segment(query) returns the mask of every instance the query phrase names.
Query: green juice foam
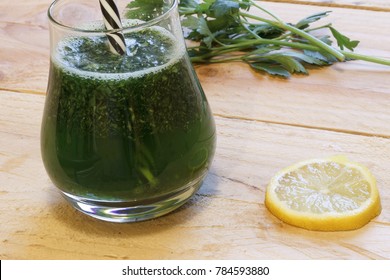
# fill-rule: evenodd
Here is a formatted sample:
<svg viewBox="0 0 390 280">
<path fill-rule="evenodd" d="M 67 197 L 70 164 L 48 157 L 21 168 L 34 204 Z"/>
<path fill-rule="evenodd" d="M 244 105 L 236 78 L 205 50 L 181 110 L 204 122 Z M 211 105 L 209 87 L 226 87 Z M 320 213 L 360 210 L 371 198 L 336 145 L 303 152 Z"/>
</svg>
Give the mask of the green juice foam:
<svg viewBox="0 0 390 280">
<path fill-rule="evenodd" d="M 161 27 L 153 26 L 140 31 L 125 33 L 126 51 L 126 55 L 122 56 L 111 53 L 108 46 L 109 42 L 105 36 L 97 36 L 93 38 L 69 38 L 59 43 L 56 51 L 52 57 L 52 61 L 67 71 L 92 78 L 107 79 L 126 79 L 129 77 L 138 77 L 150 73 L 157 72 L 178 62 L 185 55 L 185 49 L 184 45 L 179 43 L 170 32 Z M 82 27 L 86 30 L 102 30 L 102 23 L 93 23 Z M 124 22 L 124 27 L 132 26 L 140 21 L 128 20 Z"/>
</svg>

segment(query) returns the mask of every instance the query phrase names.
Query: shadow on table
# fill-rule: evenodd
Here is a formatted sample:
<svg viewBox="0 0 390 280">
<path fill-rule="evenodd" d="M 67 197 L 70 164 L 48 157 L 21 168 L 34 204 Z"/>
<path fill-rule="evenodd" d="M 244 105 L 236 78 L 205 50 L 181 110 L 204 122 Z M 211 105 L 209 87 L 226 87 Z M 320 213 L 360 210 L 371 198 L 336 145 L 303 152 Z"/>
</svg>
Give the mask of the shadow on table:
<svg viewBox="0 0 390 280">
<path fill-rule="evenodd" d="M 146 221 L 127 223 L 115 223 L 102 221 L 91 217 L 74 209 L 57 191 L 55 195 L 50 191 L 50 195 L 56 196 L 49 199 L 52 200 L 50 212 L 54 220 L 58 223 L 67 228 L 75 234 L 82 233 L 97 237 L 127 237 L 155 235 L 165 231 L 171 230 L 173 227 L 178 228 L 192 225 L 194 220 L 197 220 L 197 216 L 206 210 L 212 199 L 202 191 L 206 190 L 206 194 L 218 186 L 213 186 L 216 180 L 210 179 L 211 175 L 206 177 L 200 191 L 191 198 L 187 203 L 170 213 L 158 218 Z"/>
</svg>

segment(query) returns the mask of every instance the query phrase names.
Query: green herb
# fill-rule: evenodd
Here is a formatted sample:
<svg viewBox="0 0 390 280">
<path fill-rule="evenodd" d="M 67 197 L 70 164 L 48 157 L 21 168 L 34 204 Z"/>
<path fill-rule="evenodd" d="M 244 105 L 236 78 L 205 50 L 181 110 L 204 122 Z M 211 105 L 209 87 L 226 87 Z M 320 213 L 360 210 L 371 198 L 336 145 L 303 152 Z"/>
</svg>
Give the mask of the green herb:
<svg viewBox="0 0 390 280">
<path fill-rule="evenodd" d="M 248 63 L 253 69 L 288 78 L 293 73 L 307 74 L 307 65 L 322 66 L 327 66 L 339 61 L 343 61 L 355 59 L 373 62 L 390 66 L 390 60 L 358 54 L 353 52 L 358 45 L 360 41 L 352 40 L 337 30 L 330 24 L 311 26 L 330 14 L 330 10 L 309 16 L 294 24 L 285 22 L 272 12 L 261 5 L 259 1 L 247 0 L 181 0 L 179 6 L 182 25 L 186 34 L 186 39 L 200 43 L 187 49 L 193 63 L 218 63 L 230 61 L 242 61 Z M 138 6 L 137 13 L 150 14 L 149 0 L 137 0 L 130 3 L 133 9 Z M 153 0 L 159 9 L 163 6 L 164 0 Z M 336 40 L 338 48 L 332 45 L 332 40 Z M 131 18 L 134 14 L 130 13 L 126 15 Z M 251 13 L 252 9 L 257 11 Z"/>
<path fill-rule="evenodd" d="M 347 37 L 338 32 L 337 30 L 330 26 L 329 27 L 329 28 L 337 41 L 337 43 L 341 50 L 345 49 L 343 48 L 345 47 L 352 51 L 359 43 L 359 41 L 352 41 Z"/>
<path fill-rule="evenodd" d="M 163 0 L 137 0 L 129 3 L 126 8 L 127 8 L 126 13 L 126 17 L 132 19 L 138 19 L 147 21 L 160 15 L 167 11 L 170 8 L 164 3 L 165 1 Z"/>
</svg>

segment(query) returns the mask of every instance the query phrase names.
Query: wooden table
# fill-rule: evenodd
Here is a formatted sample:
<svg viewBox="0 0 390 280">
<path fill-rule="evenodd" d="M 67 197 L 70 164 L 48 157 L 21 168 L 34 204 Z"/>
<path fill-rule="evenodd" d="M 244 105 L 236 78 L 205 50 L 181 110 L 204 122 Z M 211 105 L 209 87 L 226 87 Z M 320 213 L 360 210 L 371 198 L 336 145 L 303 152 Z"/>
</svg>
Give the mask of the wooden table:
<svg viewBox="0 0 390 280">
<path fill-rule="evenodd" d="M 45 172 L 40 155 L 39 136 L 49 66 L 49 35 L 46 11 L 51 0 L 0 1 L 0 259 L 390 259 L 390 68 L 361 61 L 338 63 L 331 67 L 311 70 L 309 76 L 296 76 L 289 79 L 282 79 L 256 73 L 241 63 L 195 66 L 215 116 L 218 133 L 218 146 L 211 170 L 198 194 L 183 207 L 171 214 L 151 221 L 129 224 L 115 224 L 98 221 L 80 213 L 69 206 L 53 186 Z M 383 206 L 383 212 L 365 227 L 355 231 L 327 233 L 308 231 L 284 224 L 269 213 L 264 205 L 264 194 L 267 183 L 276 171 L 295 162 L 310 158 L 329 156 L 343 154 L 369 167 L 377 178 Z M 333 10 L 327 20 L 347 35 L 361 42 L 356 52 L 390 58 L 390 5 L 387 0 L 287 1 L 267 1 L 262 3 L 288 21 L 292 22 L 319 11 Z"/>
</svg>

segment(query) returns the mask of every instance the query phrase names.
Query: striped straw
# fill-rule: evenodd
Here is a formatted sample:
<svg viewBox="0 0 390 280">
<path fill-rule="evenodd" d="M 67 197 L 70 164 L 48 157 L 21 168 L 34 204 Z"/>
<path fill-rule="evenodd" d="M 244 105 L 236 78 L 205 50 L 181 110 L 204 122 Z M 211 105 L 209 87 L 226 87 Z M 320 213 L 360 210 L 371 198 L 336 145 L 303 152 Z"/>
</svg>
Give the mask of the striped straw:
<svg viewBox="0 0 390 280">
<path fill-rule="evenodd" d="M 104 23 L 107 30 L 116 30 L 122 28 L 122 26 L 117 6 L 116 5 L 113 0 L 99 0 L 101 9 L 104 19 Z M 110 45 L 110 49 L 114 54 L 124 55 L 126 52 L 125 40 L 122 32 L 115 31 L 107 33 L 107 35 Z"/>
</svg>

